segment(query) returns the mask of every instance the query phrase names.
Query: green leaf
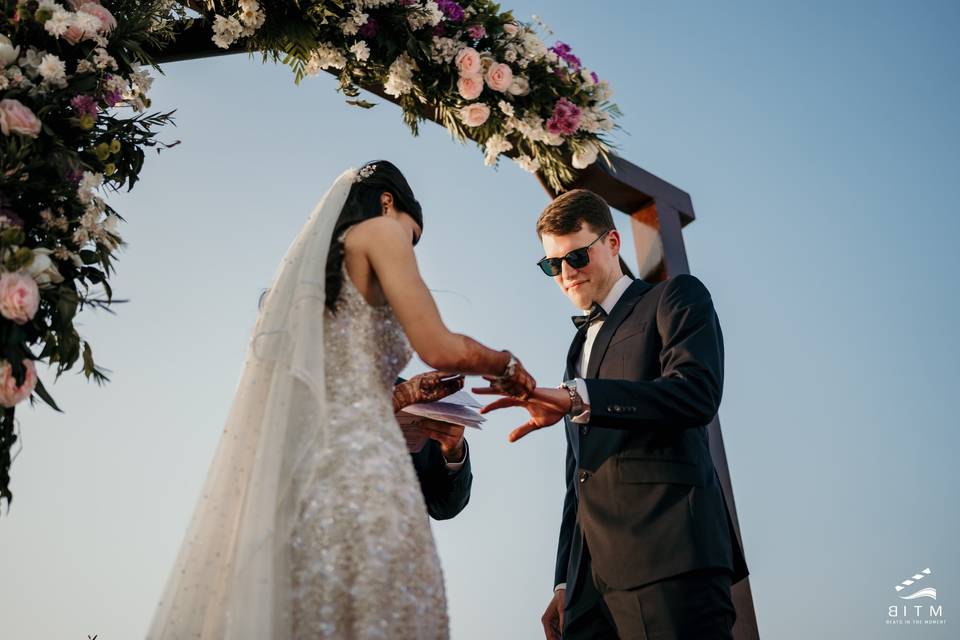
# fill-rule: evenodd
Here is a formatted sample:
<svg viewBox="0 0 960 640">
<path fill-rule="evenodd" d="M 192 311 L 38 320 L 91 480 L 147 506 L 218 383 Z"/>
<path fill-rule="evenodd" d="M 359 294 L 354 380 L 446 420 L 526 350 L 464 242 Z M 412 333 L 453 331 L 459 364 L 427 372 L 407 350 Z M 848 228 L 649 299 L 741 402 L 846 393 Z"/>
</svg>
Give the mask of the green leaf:
<svg viewBox="0 0 960 640">
<path fill-rule="evenodd" d="M 62 413 L 63 412 L 57 405 L 50 394 L 48 393 L 38 376 L 34 392 L 45 402 L 56 411 Z"/>
<path fill-rule="evenodd" d="M 376 106 L 376 103 L 372 103 L 362 99 L 358 99 L 356 100 L 346 100 L 346 103 L 350 105 L 355 106 L 366 109 L 370 109 Z"/>
</svg>

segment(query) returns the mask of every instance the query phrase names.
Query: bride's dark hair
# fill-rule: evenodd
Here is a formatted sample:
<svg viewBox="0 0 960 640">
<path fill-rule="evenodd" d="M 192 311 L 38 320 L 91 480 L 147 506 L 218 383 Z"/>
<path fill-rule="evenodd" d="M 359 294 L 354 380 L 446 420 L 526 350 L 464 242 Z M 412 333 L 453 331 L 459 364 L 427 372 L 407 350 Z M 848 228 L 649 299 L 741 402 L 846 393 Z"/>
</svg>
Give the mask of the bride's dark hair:
<svg viewBox="0 0 960 640">
<path fill-rule="evenodd" d="M 404 176 L 396 166 L 384 159 L 366 163 L 360 170 L 360 178 L 352 186 L 335 226 L 326 265 L 326 307 L 333 312 L 340 295 L 343 283 L 341 273 L 344 257 L 344 244 L 338 238 L 348 228 L 362 221 L 380 216 L 383 210 L 380 199 L 382 193 L 388 192 L 393 196 L 395 209 L 410 215 L 423 229 L 423 219 L 421 207 Z"/>
</svg>

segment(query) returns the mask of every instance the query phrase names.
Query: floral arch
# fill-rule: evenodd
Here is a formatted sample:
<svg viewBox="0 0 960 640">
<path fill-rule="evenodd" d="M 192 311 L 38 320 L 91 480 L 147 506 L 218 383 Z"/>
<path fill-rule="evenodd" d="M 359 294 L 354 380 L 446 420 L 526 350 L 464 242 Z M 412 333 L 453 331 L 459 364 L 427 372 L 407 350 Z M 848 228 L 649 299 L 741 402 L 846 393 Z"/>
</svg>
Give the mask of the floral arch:
<svg viewBox="0 0 960 640">
<path fill-rule="evenodd" d="M 539 20 L 524 23 L 488 0 L 21 0 L 0 0 L 0 409 L 0 502 L 11 503 L 10 479 L 11 451 L 17 440 L 15 411 L 20 402 L 43 402 L 60 411 L 36 370 L 37 361 L 51 365 L 57 378 L 79 364 L 85 376 L 100 384 L 109 380 L 73 321 L 86 308 L 108 310 L 116 303 L 110 285 L 117 249 L 123 245 L 120 214 L 106 201 L 107 192 L 133 188 L 139 179 L 146 152 L 176 146 L 157 137 L 174 113 L 150 113 L 150 69 L 171 61 L 246 51 L 291 67 L 296 83 L 323 70 L 336 76 L 348 103 L 364 109 L 375 105 L 360 96 L 362 90 L 401 106 L 404 122 L 416 136 L 421 121 L 432 120 L 447 128 L 456 140 L 477 143 L 488 166 L 506 156 L 534 175 L 551 195 L 576 186 L 592 188 L 631 219 L 642 278 L 657 280 L 688 270 L 681 229 L 695 218 L 689 194 L 613 154 L 610 136 L 620 113 L 603 76 L 590 69 Z M 758 637 L 749 586 L 744 580 L 733 589 L 738 611 L 738 638 Z M 714 458 L 735 524 L 737 519 L 718 420 L 709 426 Z"/>
</svg>

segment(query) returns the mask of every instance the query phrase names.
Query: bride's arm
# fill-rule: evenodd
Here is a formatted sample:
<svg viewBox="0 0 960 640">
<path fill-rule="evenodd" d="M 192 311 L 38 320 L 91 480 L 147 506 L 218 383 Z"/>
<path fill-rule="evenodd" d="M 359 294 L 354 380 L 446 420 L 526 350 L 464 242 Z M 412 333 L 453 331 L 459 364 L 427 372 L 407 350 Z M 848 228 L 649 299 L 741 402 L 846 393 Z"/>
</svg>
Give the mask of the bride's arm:
<svg viewBox="0 0 960 640">
<path fill-rule="evenodd" d="M 467 374 L 499 376 L 505 372 L 511 356 L 509 352 L 493 350 L 464 335 L 451 332 L 443 322 L 435 302 L 420 274 L 413 249 L 411 235 L 404 225 L 388 216 L 365 221 L 352 235 L 352 248 L 361 252 L 368 260 L 385 296 L 395 313 L 413 347 L 423 361 L 434 369 Z"/>
</svg>

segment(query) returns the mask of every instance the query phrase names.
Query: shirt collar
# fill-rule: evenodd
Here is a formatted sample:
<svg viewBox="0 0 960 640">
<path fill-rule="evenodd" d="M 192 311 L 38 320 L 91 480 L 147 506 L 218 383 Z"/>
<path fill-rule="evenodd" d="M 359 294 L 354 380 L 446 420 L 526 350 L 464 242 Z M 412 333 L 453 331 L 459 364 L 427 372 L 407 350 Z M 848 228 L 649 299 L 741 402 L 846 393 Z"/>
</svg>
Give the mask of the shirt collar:
<svg viewBox="0 0 960 640">
<path fill-rule="evenodd" d="M 615 283 L 606 297 L 600 304 L 600 305 L 608 315 L 610 314 L 617 303 L 632 283 L 633 279 L 626 275 L 624 275 Z M 590 311 L 585 309 L 584 315 L 589 315 Z"/>
</svg>

